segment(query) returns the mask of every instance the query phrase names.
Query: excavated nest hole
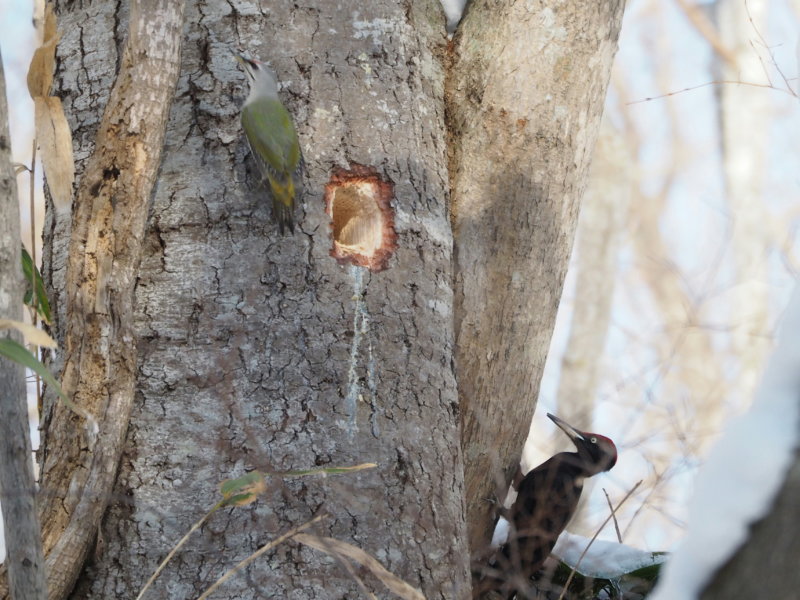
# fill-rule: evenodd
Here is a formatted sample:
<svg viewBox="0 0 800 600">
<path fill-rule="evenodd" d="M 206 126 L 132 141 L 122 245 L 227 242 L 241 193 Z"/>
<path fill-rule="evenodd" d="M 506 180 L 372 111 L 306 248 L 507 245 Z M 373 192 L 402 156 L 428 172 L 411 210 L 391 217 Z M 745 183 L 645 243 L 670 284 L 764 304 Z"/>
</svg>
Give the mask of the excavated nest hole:
<svg viewBox="0 0 800 600">
<path fill-rule="evenodd" d="M 351 164 L 351 169 L 335 171 L 325 189 L 326 212 L 331 217 L 333 244 L 330 254 L 341 263 L 348 263 L 379 271 L 387 268 L 388 261 L 396 248 L 396 235 L 391 201 L 393 197 L 393 184 L 380 178 L 375 169 L 361 165 Z"/>
</svg>

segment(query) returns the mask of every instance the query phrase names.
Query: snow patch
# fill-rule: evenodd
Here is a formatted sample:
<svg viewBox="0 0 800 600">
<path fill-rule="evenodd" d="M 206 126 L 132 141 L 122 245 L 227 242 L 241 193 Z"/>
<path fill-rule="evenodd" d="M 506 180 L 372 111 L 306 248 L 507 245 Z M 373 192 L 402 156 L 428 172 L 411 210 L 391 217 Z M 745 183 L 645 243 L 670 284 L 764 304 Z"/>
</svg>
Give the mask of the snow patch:
<svg viewBox="0 0 800 600">
<path fill-rule="evenodd" d="M 510 526 L 509 521 L 503 517 L 500 517 L 495 527 L 491 543 L 491 547 L 498 548 L 507 542 Z"/>
<path fill-rule="evenodd" d="M 447 18 L 447 33 L 453 33 L 462 17 L 466 1 L 467 0 L 440 0 L 443 9 Z"/>
<path fill-rule="evenodd" d="M 800 392 L 800 286 L 795 291 L 783 317 L 778 344 L 770 359 L 750 410 L 732 421 L 726 432 L 713 449 L 696 478 L 694 495 L 689 504 L 688 527 L 686 537 L 665 567 L 659 585 L 648 600 L 691 600 L 698 597 L 713 575 L 746 540 L 749 526 L 768 512 L 789 468 L 798 440 L 800 413 L 797 399 Z"/>
<path fill-rule="evenodd" d="M 567 564 L 574 567 L 580 560 L 580 564 L 576 570 L 585 576 L 607 579 L 615 579 L 638 569 L 662 563 L 667 559 L 666 555 L 645 551 L 614 542 L 599 540 L 595 540 L 589 548 L 581 561 L 581 555 L 590 543 L 590 538 L 563 531 L 551 553 Z"/>
<path fill-rule="evenodd" d="M 596 540 L 589 547 L 590 538 L 563 531 L 551 553 L 571 567 L 578 565 L 577 571 L 587 577 L 610 579 L 617 579 L 635 570 L 662 563 L 667 559 L 667 555 L 645 551 L 615 542 Z M 510 525 L 506 518 L 500 517 L 496 526 L 491 543 L 492 547 L 498 548 L 507 542 Z M 580 556 L 588 545 L 588 550 L 581 560 Z"/>
</svg>

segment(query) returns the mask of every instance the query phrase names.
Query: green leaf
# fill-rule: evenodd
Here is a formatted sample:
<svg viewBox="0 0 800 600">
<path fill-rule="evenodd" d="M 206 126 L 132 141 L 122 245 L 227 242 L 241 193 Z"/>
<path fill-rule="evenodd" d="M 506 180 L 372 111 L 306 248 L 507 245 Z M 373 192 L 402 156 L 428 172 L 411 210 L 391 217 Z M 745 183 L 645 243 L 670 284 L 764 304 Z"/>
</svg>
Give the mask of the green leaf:
<svg viewBox="0 0 800 600">
<path fill-rule="evenodd" d="M 59 384 L 50 372 L 27 348 L 10 338 L 2 338 L 0 341 L 0 355 L 7 357 L 9 359 L 22 365 L 38 374 L 46 383 L 54 388 L 62 399 L 69 404 L 72 404 L 63 392 Z"/>
<path fill-rule="evenodd" d="M 97 422 L 95 418 L 85 410 L 77 406 L 64 394 L 59 383 L 45 365 L 38 360 L 27 348 L 10 338 L 2 338 L 0 341 L 0 356 L 4 356 L 9 359 L 22 365 L 38 374 L 46 383 L 54 389 L 69 409 L 86 419 L 91 428 L 91 432 L 95 433 L 99 430 Z"/>
<path fill-rule="evenodd" d="M 660 562 L 655 564 L 646 566 L 630 572 L 624 575 L 623 577 L 633 577 L 643 579 L 649 581 L 654 581 L 659 577 L 661 568 L 664 563 Z M 665 552 L 653 552 L 653 557 L 660 557 L 669 555 Z"/>
<path fill-rule="evenodd" d="M 24 297 L 24 304 L 33 308 L 40 316 L 45 323 L 51 323 L 51 310 L 45 290 L 44 283 L 40 273 L 27 250 L 22 246 L 22 263 L 23 271 L 26 282 L 26 289 Z"/>
<path fill-rule="evenodd" d="M 263 474 L 258 471 L 253 471 L 241 477 L 234 479 L 230 479 L 223 481 L 220 485 L 220 491 L 223 496 L 223 501 L 226 506 L 243 506 L 252 503 L 257 499 L 258 495 L 266 491 L 266 481 Z"/>
</svg>

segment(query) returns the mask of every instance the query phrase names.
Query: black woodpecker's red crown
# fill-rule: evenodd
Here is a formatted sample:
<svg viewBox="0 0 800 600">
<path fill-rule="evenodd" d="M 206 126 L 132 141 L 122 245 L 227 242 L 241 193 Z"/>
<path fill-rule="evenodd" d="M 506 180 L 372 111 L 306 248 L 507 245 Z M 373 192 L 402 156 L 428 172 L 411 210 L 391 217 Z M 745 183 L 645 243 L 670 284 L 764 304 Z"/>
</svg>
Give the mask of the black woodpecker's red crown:
<svg viewBox="0 0 800 600">
<path fill-rule="evenodd" d="M 588 474 L 590 475 L 610 470 L 615 464 L 617 460 L 617 449 L 612 440 L 602 435 L 578 430 L 554 415 L 547 413 L 547 415 L 575 444 L 583 466 Z"/>
</svg>

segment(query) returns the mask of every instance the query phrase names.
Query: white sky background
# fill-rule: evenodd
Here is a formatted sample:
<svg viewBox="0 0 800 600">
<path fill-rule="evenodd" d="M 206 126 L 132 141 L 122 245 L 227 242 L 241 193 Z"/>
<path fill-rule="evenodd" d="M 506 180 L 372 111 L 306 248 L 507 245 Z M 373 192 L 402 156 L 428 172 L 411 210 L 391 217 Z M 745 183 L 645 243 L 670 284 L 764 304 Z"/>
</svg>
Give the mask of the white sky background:
<svg viewBox="0 0 800 600">
<path fill-rule="evenodd" d="M 718 119 L 714 102 L 715 86 L 709 86 L 665 98 L 626 106 L 630 116 L 646 134 L 637 167 L 655 190 L 660 186 L 672 160 L 682 161 L 670 194 L 668 214 L 661 227 L 673 260 L 691 294 L 715 319 L 706 325 L 714 331 L 715 346 L 728 347 L 732 316 L 729 295 L 734 285 L 729 234 L 733 217 L 727 210 L 719 151 Z M 643 425 L 650 411 L 681 410 L 681 404 L 697 401 L 690 394 L 682 398 L 664 398 L 660 386 L 662 364 L 649 345 L 663 337 L 663 322 L 635 272 L 640 260 L 626 243 L 619 258 L 619 274 L 597 398 L 594 430 L 616 440 L 621 457 L 613 471 L 599 477 L 590 508 L 598 525 L 609 512 L 600 486 L 605 487 L 613 500 L 621 498 L 638 481 L 651 475 L 645 453 L 664 447 L 674 432 L 649 430 Z M 620 109 L 614 82 L 624 81 L 630 101 L 713 82 L 710 46 L 694 30 L 675 2 L 664 0 L 629 0 L 606 108 L 616 119 Z M 766 203 L 775 222 L 768 224 L 793 240 L 800 210 L 800 148 L 796 142 L 800 129 L 800 105 L 797 98 L 764 88 L 774 105 L 775 122 L 771 135 L 763 197 L 752 200 Z M 669 501 L 641 510 L 624 542 L 649 550 L 671 550 L 682 535 L 686 517 L 686 502 L 692 490 L 693 477 L 702 457 L 676 456 Z M 544 418 L 545 411 L 554 412 L 560 365 L 566 343 L 574 297 L 574 272 L 569 272 L 527 451 L 531 467 L 555 452 L 570 449 L 569 441 Z M 787 78 L 797 77 L 798 14 L 787 1 L 772 1 L 769 30 L 761 32 L 772 47 L 776 60 Z M 761 283 L 768 287 L 774 324 L 786 304 L 797 276 L 777 248 L 770 249 L 770 280 Z M 689 155 L 669 156 L 671 131 L 666 128 L 668 110 L 678 113 L 679 132 Z M 645 499 L 648 490 L 643 488 L 629 501 L 620 523 L 623 531 Z M 746 408 L 751 398 L 728 397 L 727 415 L 737 414 Z M 613 526 L 607 526 L 600 539 L 615 540 Z M 665 62 L 669 75 L 668 82 L 656 78 Z M 707 431 L 711 439 L 721 432 Z"/>
<path fill-rule="evenodd" d="M 28 94 L 26 81 L 28 66 L 35 47 L 34 32 L 31 22 L 32 2 L 24 0 L 0 0 L 0 48 L 2 56 L 9 113 L 9 123 L 12 151 L 12 161 L 30 165 L 33 134 L 33 102 Z M 30 179 L 27 175 L 17 177 L 18 192 L 20 197 L 20 204 L 22 235 L 23 242 L 30 249 L 30 221 L 29 184 Z M 31 431 L 34 446 L 38 446 L 38 418 L 35 400 L 35 387 L 33 387 L 33 402 L 30 401 L 31 389 L 29 384 L 29 415 L 32 421 Z M 0 559 L 5 558 L 5 546 L 3 534 L 3 522 L 0 518 Z M 42 193 L 41 172 L 37 178 L 39 202 L 42 206 Z M 37 247 L 37 260 L 41 255 L 41 244 L 39 240 Z M 42 215 L 37 215 L 37 222 L 41 231 Z"/>
<path fill-rule="evenodd" d="M 782 486 L 786 471 L 791 465 L 800 429 L 800 406 L 797 401 L 800 383 L 800 288 L 797 288 L 782 320 L 779 342 L 770 360 L 752 406 L 746 413 L 736 418 L 710 453 L 707 461 L 699 470 L 695 492 L 688 506 L 689 520 L 687 534 L 666 567 L 652 600 L 694 599 L 705 588 L 711 575 L 722 566 L 747 537 L 749 525 L 767 513 L 775 496 Z"/>
<path fill-rule="evenodd" d="M 647 134 L 636 166 L 655 187 L 661 182 L 671 160 L 681 159 L 681 166 L 670 200 L 669 217 L 661 224 L 674 260 L 694 294 L 715 308 L 723 326 L 730 311 L 726 296 L 732 284 L 731 268 L 713 269 L 714 257 L 730 258 L 728 238 L 731 217 L 726 210 L 720 161 L 714 85 L 666 98 L 629 106 L 625 109 Z M 661 433 L 642 430 L 643 416 L 660 397 L 658 369 L 647 343 L 661 334 L 652 303 L 642 294 L 634 272 L 634 260 L 629 244 L 619 257 L 620 269 L 595 418 L 595 430 L 614 439 L 620 450 L 620 461 L 613 471 L 600 478 L 600 484 L 617 500 L 649 472 L 641 451 L 651 435 L 656 445 Z M 624 81 L 630 101 L 711 82 L 715 78 L 710 69 L 711 53 L 707 42 L 696 33 L 674 0 L 628 0 L 613 80 Z M 767 203 L 777 226 L 792 238 L 800 222 L 800 144 L 800 107 L 797 99 L 771 90 L 763 90 L 773 99 L 775 112 L 763 201 Z M 29 0 L 0 0 L 0 37 L 9 101 L 14 161 L 29 164 L 32 132 L 32 104 L 24 81 L 34 45 Z M 559 368 L 567 336 L 573 295 L 573 276 L 568 276 L 534 423 L 535 439 L 530 460 L 533 466 L 554 452 L 568 449 L 568 442 L 543 415 L 553 409 Z M 626 542 L 647 550 L 670 550 L 681 536 L 696 460 L 690 460 L 679 466 L 672 499 L 661 514 L 640 515 Z M 769 29 L 762 31 L 786 77 L 798 77 L 797 49 L 800 0 L 772 0 Z M 769 287 L 774 322 L 787 301 L 796 277 L 778 251 L 772 249 Z M 687 141 L 692 156 L 672 157 L 664 150 L 672 133 L 666 129 L 666 110 L 679 113 L 680 136 Z M 22 198 L 23 240 L 29 229 L 26 175 L 17 178 Z M 606 513 L 605 500 L 598 485 L 592 507 L 601 523 Z M 612 86 L 606 108 L 617 118 L 619 113 L 619 97 Z M 636 412 L 618 400 L 631 392 L 642 400 Z M 750 399 L 731 397 L 730 413 L 742 412 Z M 656 74 L 666 62 L 670 80 L 660 82 Z M 600 538 L 614 539 L 613 528 L 607 528 Z M 443 4 L 461 4 L 460 0 L 443 0 Z M 633 341 L 630 330 L 639 333 Z M 726 344 L 720 331 L 720 346 Z"/>
<path fill-rule="evenodd" d="M 35 47 L 34 32 L 31 22 L 32 1 L 28 0 L 0 0 L 0 48 L 2 54 L 9 108 L 9 123 L 12 146 L 12 161 L 30 165 L 33 133 L 33 102 L 28 94 L 26 81 L 28 66 Z M 23 240 L 29 248 L 30 232 L 30 214 L 28 198 L 29 189 L 27 176 L 19 176 L 17 181 L 20 198 L 26 201 L 21 203 L 22 227 Z M 39 178 L 39 194 L 41 197 L 41 174 Z"/>
</svg>

